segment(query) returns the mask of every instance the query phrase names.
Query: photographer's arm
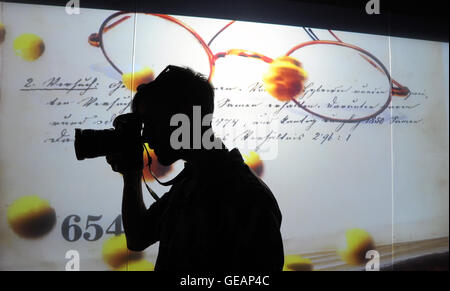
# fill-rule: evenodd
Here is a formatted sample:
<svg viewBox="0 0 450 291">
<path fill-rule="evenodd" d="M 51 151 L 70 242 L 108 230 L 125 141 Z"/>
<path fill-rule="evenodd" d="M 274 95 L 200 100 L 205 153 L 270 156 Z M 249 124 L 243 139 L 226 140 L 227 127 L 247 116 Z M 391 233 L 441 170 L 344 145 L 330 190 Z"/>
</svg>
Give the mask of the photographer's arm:
<svg viewBox="0 0 450 291">
<path fill-rule="evenodd" d="M 141 237 L 143 231 L 143 219 L 145 211 L 147 210 L 143 201 L 141 185 L 141 172 L 132 172 L 128 173 L 124 173 L 123 176 L 124 185 L 122 203 L 122 218 L 127 241 L 127 245 L 130 250 L 141 250 L 141 246 L 143 243 Z"/>
<path fill-rule="evenodd" d="M 128 248 L 135 251 L 140 251 L 159 240 L 159 226 L 162 214 L 167 205 L 165 195 L 161 199 L 154 203 L 147 209 L 143 201 L 142 192 L 143 152 L 143 147 L 141 135 L 142 123 L 133 113 L 129 114 L 120 115 L 115 119 L 113 124 L 121 138 L 119 142 L 121 147 L 121 152 L 107 155 L 106 160 L 111 166 L 112 170 L 122 174 L 124 183 L 122 205 L 122 217 Z"/>
<path fill-rule="evenodd" d="M 135 251 L 141 251 L 149 246 L 159 240 L 159 231 L 162 215 L 167 205 L 167 194 L 163 195 L 160 200 L 155 202 L 147 209 L 144 203 L 142 193 L 142 176 L 141 172 L 130 172 L 123 175 L 124 184 L 122 204 L 122 216 L 128 248 Z"/>
</svg>

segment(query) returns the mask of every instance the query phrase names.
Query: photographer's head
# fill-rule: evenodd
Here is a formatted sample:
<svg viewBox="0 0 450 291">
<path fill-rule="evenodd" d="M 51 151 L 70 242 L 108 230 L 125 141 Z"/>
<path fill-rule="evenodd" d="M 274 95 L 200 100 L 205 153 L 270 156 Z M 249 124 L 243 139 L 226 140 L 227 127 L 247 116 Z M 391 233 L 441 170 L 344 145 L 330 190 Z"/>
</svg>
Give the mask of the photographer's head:
<svg viewBox="0 0 450 291">
<path fill-rule="evenodd" d="M 144 123 L 143 136 L 144 141 L 148 143 L 150 147 L 154 149 L 160 163 L 164 165 L 169 165 L 177 160 L 186 158 L 189 150 L 185 149 L 181 149 L 175 150 L 171 145 L 170 138 L 172 133 L 177 127 L 170 127 L 170 121 L 173 116 L 180 113 L 189 117 L 191 130 L 190 134 L 191 150 L 193 141 L 193 107 L 198 105 L 201 109 L 201 114 L 202 120 L 205 115 L 213 113 L 214 107 L 214 91 L 208 80 L 203 76 L 192 71 L 192 69 L 173 66 L 168 66 L 161 72 L 155 80 L 147 84 L 140 85 L 132 102 L 131 108 L 132 112 L 137 114 Z M 210 123 L 209 126 L 202 126 L 202 133 L 211 127 Z"/>
</svg>

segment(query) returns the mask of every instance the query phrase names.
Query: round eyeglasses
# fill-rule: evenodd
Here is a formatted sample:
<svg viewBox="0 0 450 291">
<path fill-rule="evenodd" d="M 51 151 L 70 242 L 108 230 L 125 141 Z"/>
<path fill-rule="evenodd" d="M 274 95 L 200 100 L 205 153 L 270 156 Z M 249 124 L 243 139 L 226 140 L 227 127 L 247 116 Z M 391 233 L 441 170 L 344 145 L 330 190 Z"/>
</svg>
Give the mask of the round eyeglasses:
<svg viewBox="0 0 450 291">
<path fill-rule="evenodd" d="M 121 11 L 108 16 L 101 25 L 98 32 L 90 35 L 88 41 L 92 46 L 99 47 L 109 64 L 121 75 L 136 71 L 135 60 L 153 73 L 161 72 L 168 64 L 186 66 L 208 77 L 213 82 L 217 61 L 228 56 L 237 56 L 261 61 L 265 68 L 261 77 L 264 81 L 267 88 L 275 88 L 275 90 L 267 90 L 269 96 L 274 97 L 280 101 L 294 102 L 296 106 L 309 113 L 326 121 L 343 122 L 358 122 L 368 120 L 382 114 L 392 101 L 392 96 L 405 97 L 410 96 L 410 90 L 393 79 L 384 64 L 370 52 L 357 46 L 343 42 L 332 30 L 327 31 L 334 40 L 320 40 L 311 29 L 303 28 L 312 40 L 294 46 L 283 55 L 274 59 L 253 51 L 242 49 L 231 49 L 213 53 L 210 47 L 213 42 L 236 22 L 231 20 L 223 27 L 206 43 L 198 33 L 177 18 L 168 15 L 147 13 L 133 13 Z M 278 94 L 291 91 L 296 94 Z M 299 78 L 299 72 L 304 75 Z M 265 77 L 269 74 L 270 78 Z"/>
</svg>

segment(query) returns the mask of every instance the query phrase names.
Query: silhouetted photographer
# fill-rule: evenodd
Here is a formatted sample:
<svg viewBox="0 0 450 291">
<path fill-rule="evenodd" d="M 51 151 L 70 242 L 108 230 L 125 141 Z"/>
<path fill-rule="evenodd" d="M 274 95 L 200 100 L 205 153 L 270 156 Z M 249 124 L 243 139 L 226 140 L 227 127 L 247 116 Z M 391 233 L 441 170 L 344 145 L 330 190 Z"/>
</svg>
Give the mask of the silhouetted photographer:
<svg viewBox="0 0 450 291">
<path fill-rule="evenodd" d="M 118 116 L 114 122 L 115 130 L 105 131 L 100 134 L 84 130 L 78 132 L 77 158 L 105 155 L 113 170 L 123 174 L 124 183 L 122 207 L 122 216 L 128 248 L 135 251 L 142 251 L 159 240 L 159 252 L 154 270 L 198 271 L 282 271 L 284 259 L 280 229 L 282 216 L 275 198 L 268 187 L 246 166 L 237 148 L 230 151 L 212 133 L 211 118 L 204 118 L 212 115 L 214 108 L 214 91 L 208 80 L 188 69 L 169 65 L 154 81 L 140 86 L 132 102 L 132 113 Z M 154 151 L 160 164 L 167 166 L 181 159 L 185 161 L 185 169 L 175 178 L 170 190 L 148 208 L 144 204 L 142 194 L 143 145 L 146 141 Z M 190 121 L 190 138 L 188 146 L 179 147 L 179 140 L 173 138 L 174 125 L 170 125 L 172 117 L 177 114 L 188 116 Z M 196 129 L 194 124 L 199 121 L 193 108 L 200 109 L 203 125 Z M 114 149 L 105 145 L 116 142 Z M 198 143 L 199 134 L 204 142 Z"/>
</svg>

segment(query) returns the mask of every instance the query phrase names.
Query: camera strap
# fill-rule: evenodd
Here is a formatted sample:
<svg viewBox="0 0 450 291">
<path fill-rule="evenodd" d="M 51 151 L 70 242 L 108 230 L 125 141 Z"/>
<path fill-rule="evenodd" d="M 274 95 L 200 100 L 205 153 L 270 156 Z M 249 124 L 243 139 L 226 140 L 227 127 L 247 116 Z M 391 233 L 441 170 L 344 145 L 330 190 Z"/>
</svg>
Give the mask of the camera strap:
<svg viewBox="0 0 450 291">
<path fill-rule="evenodd" d="M 165 186 L 171 186 L 186 177 L 184 168 L 176 177 L 169 181 L 165 182 L 161 182 L 154 174 L 151 169 L 152 158 L 151 157 L 146 146 L 143 146 L 146 152 L 148 160 L 148 164 L 146 166 L 148 167 L 149 171 L 152 176 L 160 185 Z M 143 174 L 142 178 L 147 189 L 151 196 L 157 201 L 160 199 L 156 193 L 147 185 L 144 175 Z"/>
<path fill-rule="evenodd" d="M 145 180 L 144 175 L 142 178 L 147 189 L 150 194 L 155 200 L 156 201 L 160 200 L 160 199 L 156 193 L 148 186 Z"/>
</svg>

